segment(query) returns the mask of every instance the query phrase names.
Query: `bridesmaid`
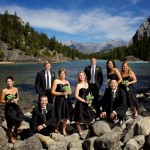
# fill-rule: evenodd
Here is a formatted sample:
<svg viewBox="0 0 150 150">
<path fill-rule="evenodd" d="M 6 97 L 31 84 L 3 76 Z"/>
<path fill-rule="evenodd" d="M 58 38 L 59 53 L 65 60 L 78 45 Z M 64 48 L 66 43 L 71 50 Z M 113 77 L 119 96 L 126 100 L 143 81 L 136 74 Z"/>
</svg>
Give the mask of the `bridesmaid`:
<svg viewBox="0 0 150 150">
<path fill-rule="evenodd" d="M 122 84 L 120 84 L 120 87 L 126 92 L 127 102 L 128 107 L 130 108 L 132 112 L 134 117 L 138 116 L 137 107 L 137 103 L 133 88 L 133 83 L 134 85 L 137 81 L 136 77 L 133 71 L 131 70 L 127 61 L 126 61 L 122 63 L 121 75 L 123 80 Z"/>
<path fill-rule="evenodd" d="M 52 87 L 51 93 L 56 96 L 55 103 L 55 112 L 56 124 L 55 133 L 58 133 L 59 131 L 59 125 L 62 119 L 63 119 L 63 127 L 62 132 L 64 136 L 67 136 L 66 130 L 67 120 L 71 118 L 71 109 L 70 105 L 71 105 L 70 99 L 68 100 L 70 94 L 71 96 L 72 92 L 71 90 L 69 81 L 68 81 L 64 78 L 66 78 L 66 70 L 63 68 L 59 70 L 58 73 L 59 78 L 54 80 Z M 68 90 L 64 90 L 64 87 L 68 87 Z"/>
<path fill-rule="evenodd" d="M 5 104 L 5 116 L 7 124 L 7 129 L 9 138 L 12 143 L 16 143 L 14 142 L 16 141 L 13 135 L 12 130 L 13 126 L 15 126 L 14 133 L 17 133 L 17 129 L 19 128 L 21 123 L 24 119 L 24 116 L 19 107 L 17 103 L 19 101 L 19 97 L 18 90 L 16 87 L 13 87 L 14 82 L 14 78 L 12 76 L 8 76 L 6 79 L 7 87 L 2 90 L 2 92 L 0 102 L 4 104 Z"/>
<path fill-rule="evenodd" d="M 74 114 L 75 112 L 74 117 L 74 119 L 76 122 L 78 132 L 81 137 L 83 133 L 81 127 L 80 123 L 85 123 L 83 124 L 87 125 L 86 127 L 88 128 L 89 123 L 93 120 L 92 111 L 91 112 L 91 107 L 89 107 L 87 101 L 86 102 L 86 97 L 91 91 L 89 85 L 87 81 L 86 75 L 84 71 L 80 71 L 78 74 L 78 83 L 75 90 L 75 97 L 77 100 L 75 107 Z"/>
<path fill-rule="evenodd" d="M 108 80 L 112 79 L 116 79 L 118 82 L 119 85 L 122 81 L 122 78 L 119 71 L 116 67 L 116 65 L 114 61 L 115 60 L 109 59 L 107 62 L 107 67 L 106 65 L 107 73 L 107 78 Z"/>
</svg>

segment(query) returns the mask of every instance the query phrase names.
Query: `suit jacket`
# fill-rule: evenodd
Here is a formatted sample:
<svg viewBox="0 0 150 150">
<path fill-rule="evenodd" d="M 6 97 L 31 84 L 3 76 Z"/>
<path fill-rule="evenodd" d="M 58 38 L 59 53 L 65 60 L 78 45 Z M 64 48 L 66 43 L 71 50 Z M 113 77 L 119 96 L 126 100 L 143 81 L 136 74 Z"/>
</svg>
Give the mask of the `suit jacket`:
<svg viewBox="0 0 150 150">
<path fill-rule="evenodd" d="M 115 99 L 113 100 L 111 95 L 113 94 L 111 93 L 112 91 L 110 87 L 106 89 L 103 97 L 103 109 L 102 111 L 107 113 L 108 115 L 113 111 L 115 111 L 120 117 L 124 117 L 126 112 L 127 107 L 126 102 L 126 95 L 124 91 L 118 87 L 118 90 L 117 88 Z"/>
<path fill-rule="evenodd" d="M 44 122 L 44 116 L 43 118 L 42 110 L 40 106 L 36 106 L 33 110 L 32 119 L 32 123 L 31 130 L 36 131 L 37 127 L 38 126 L 43 124 L 47 125 L 45 126 L 47 127 L 51 126 L 54 122 L 54 107 L 53 105 L 48 103 L 47 105 L 46 112 L 46 122 Z"/>
<path fill-rule="evenodd" d="M 46 83 L 45 74 L 45 70 L 43 70 L 39 72 L 38 71 L 35 82 L 35 86 L 36 92 L 42 96 L 46 94 Z M 52 84 L 55 79 L 55 73 L 52 71 L 50 71 L 51 75 L 51 87 L 52 85 Z"/>
<path fill-rule="evenodd" d="M 100 89 L 101 85 L 102 87 L 103 80 L 103 76 L 101 67 L 97 66 L 96 65 L 95 72 L 95 82 L 97 89 Z M 90 83 L 91 77 L 91 65 L 86 67 L 85 67 L 84 71 L 86 74 L 88 83 Z"/>
</svg>

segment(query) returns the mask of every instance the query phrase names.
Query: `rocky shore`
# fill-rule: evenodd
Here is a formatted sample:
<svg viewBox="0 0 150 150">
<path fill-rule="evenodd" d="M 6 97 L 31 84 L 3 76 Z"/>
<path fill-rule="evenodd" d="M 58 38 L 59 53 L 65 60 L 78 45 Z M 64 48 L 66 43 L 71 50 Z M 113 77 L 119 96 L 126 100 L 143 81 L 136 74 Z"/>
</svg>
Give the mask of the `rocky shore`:
<svg viewBox="0 0 150 150">
<path fill-rule="evenodd" d="M 0 131 L 0 149 L 3 150 L 31 150 L 29 149 L 36 150 L 45 150 L 43 149 L 50 150 L 101 150 L 99 149 L 106 150 L 137 150 L 142 149 L 146 150 L 150 149 L 150 91 L 145 93 L 139 94 L 136 95 L 138 99 L 139 103 L 139 113 L 138 117 L 134 118 L 129 110 L 127 112 L 124 121 L 123 125 L 119 126 L 117 119 L 114 126 L 111 125 L 107 122 L 102 120 L 94 121 L 94 119 L 91 125 L 87 130 L 82 124 L 83 131 L 83 135 L 80 137 L 76 130 L 75 123 L 73 122 L 68 122 L 67 127 L 67 131 L 68 135 L 66 137 L 59 133 L 52 133 L 48 136 L 44 136 L 40 134 L 36 134 L 26 139 L 22 139 L 21 135 L 17 136 L 17 140 L 15 144 L 11 144 L 8 140 L 8 136 L 6 131 L 7 127 L 5 119 L 1 122 Z M 22 124 L 18 130 L 20 132 L 24 130 L 29 128 L 29 122 L 22 122 Z M 31 108 L 27 110 L 29 111 L 25 113 L 25 116 L 32 118 Z"/>
</svg>

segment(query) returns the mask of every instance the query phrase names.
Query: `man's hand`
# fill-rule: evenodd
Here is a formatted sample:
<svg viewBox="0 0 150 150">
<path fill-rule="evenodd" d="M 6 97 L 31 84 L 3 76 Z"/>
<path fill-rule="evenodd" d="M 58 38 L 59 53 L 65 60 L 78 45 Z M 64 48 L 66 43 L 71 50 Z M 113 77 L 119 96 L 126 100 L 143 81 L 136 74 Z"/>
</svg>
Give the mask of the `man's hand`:
<svg viewBox="0 0 150 150">
<path fill-rule="evenodd" d="M 112 111 L 109 117 L 112 121 L 115 117 L 115 113 L 113 112 Z"/>
<path fill-rule="evenodd" d="M 100 118 L 104 119 L 106 116 L 106 112 L 102 112 L 101 114 L 100 112 Z"/>
<path fill-rule="evenodd" d="M 39 125 L 37 128 L 38 131 L 42 130 L 44 128 L 43 125 Z"/>
</svg>

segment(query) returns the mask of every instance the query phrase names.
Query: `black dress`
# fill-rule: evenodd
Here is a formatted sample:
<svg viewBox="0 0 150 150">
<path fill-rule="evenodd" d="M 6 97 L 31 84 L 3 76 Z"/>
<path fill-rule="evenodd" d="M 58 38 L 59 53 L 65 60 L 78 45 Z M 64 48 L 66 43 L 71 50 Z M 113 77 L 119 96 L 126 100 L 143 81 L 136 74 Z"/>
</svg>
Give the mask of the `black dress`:
<svg viewBox="0 0 150 150">
<path fill-rule="evenodd" d="M 79 122 L 84 123 L 92 121 L 94 117 L 93 112 L 91 108 L 92 107 L 88 107 L 88 104 L 80 101 L 78 99 L 75 106 L 74 115 L 74 120 Z M 89 86 L 86 90 L 86 88 L 81 88 L 79 91 L 79 96 L 84 99 L 86 100 L 86 96 L 89 94 L 90 90 Z"/>
<path fill-rule="evenodd" d="M 133 86 L 131 83 L 128 87 L 128 91 L 125 85 L 124 84 L 120 84 L 120 88 L 121 88 L 125 91 L 127 100 L 127 106 L 130 107 L 137 107 L 137 101 L 134 93 Z M 131 82 L 132 80 L 130 76 L 126 76 L 128 77 L 122 77 L 123 81 L 129 80 L 127 81 Z"/>
<path fill-rule="evenodd" d="M 5 108 L 5 116 L 7 124 L 8 127 L 10 128 L 16 124 L 20 124 L 24 119 L 24 116 L 18 105 L 15 103 L 6 103 Z M 8 101 L 8 96 L 11 94 L 6 94 L 5 96 L 5 100 Z M 17 96 L 17 92 L 15 95 L 15 99 Z"/>
<path fill-rule="evenodd" d="M 106 77 L 111 80 L 112 79 L 114 79 L 118 81 L 118 76 L 115 74 L 110 74 Z"/>
<path fill-rule="evenodd" d="M 55 117 L 57 121 L 61 121 L 61 119 L 65 119 L 63 118 L 71 120 L 72 118 L 72 112 L 73 110 L 71 102 L 69 95 L 68 94 L 68 98 L 64 98 L 66 97 L 62 95 L 60 96 L 56 96 L 55 103 Z M 63 89 L 64 86 L 68 86 L 68 84 L 57 84 L 56 91 L 57 92 L 64 92 Z"/>
</svg>

